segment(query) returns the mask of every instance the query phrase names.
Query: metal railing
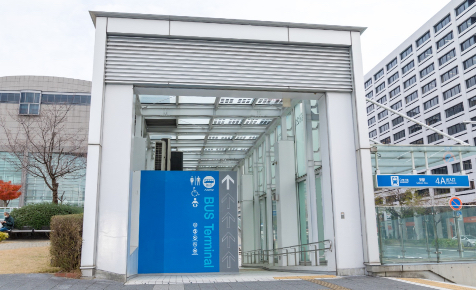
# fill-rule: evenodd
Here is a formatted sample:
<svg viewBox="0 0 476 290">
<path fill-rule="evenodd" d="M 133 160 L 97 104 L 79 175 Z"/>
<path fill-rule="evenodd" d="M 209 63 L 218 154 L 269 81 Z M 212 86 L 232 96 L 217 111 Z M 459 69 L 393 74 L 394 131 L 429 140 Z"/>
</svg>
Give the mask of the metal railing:
<svg viewBox="0 0 476 290">
<path fill-rule="evenodd" d="M 263 250 L 261 249 L 243 252 L 242 256 L 243 264 L 270 264 L 269 260 L 271 259 L 273 267 L 276 263 L 275 258 L 280 258 L 285 259 L 285 263 L 281 263 L 282 266 L 300 266 L 302 261 L 306 265 L 319 266 L 321 257 L 320 253 L 328 250 L 332 252 L 332 240 L 325 240 L 317 242 L 285 247 L 269 250 Z"/>
</svg>

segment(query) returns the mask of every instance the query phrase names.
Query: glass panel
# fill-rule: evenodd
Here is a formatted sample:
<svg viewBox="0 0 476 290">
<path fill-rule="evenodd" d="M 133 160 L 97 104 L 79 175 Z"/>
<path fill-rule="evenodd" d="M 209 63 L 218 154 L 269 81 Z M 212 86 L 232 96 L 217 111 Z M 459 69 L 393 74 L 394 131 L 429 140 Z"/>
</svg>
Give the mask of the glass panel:
<svg viewBox="0 0 476 290">
<path fill-rule="evenodd" d="M 26 102 L 29 103 L 33 103 L 34 101 L 34 93 L 26 93 Z"/>
<path fill-rule="evenodd" d="M 306 183 L 307 182 L 303 181 L 298 183 L 298 193 L 299 209 L 298 207 L 299 213 L 299 224 L 300 244 L 309 244 L 308 219 L 307 207 L 306 188 Z M 302 252 L 300 256 L 301 258 L 301 262 L 309 261 L 309 254 L 306 252 Z M 305 251 L 309 248 L 307 246 L 303 246 L 300 251 Z"/>
<path fill-rule="evenodd" d="M 272 201 L 272 218 L 273 236 L 273 249 L 277 249 L 278 247 L 277 227 L 277 223 L 276 206 L 276 201 Z M 277 263 L 278 261 L 278 256 L 275 256 L 274 259 L 275 261 L 273 262 Z M 276 251 L 275 254 L 277 254 Z"/>
<path fill-rule="evenodd" d="M 321 241 L 325 240 L 324 229 L 323 207 L 322 198 L 321 176 L 316 174 L 315 181 L 316 200 L 317 208 L 316 206 L 317 214 L 318 238 L 320 242 Z M 323 249 L 326 245 L 323 243 L 319 243 L 319 248 Z M 325 261 L 325 257 L 321 257 L 321 263 Z M 324 254 L 321 250 L 320 255 L 320 256 Z"/>
<path fill-rule="evenodd" d="M 30 104 L 29 110 L 29 114 L 34 115 L 38 115 L 39 113 L 39 104 Z"/>
<path fill-rule="evenodd" d="M 260 201 L 260 229 L 261 249 L 263 250 L 267 250 L 267 233 L 266 212 L 266 198 L 261 198 Z M 266 261 L 268 256 L 269 255 L 264 254 L 262 256 Z"/>
<path fill-rule="evenodd" d="M 295 146 L 296 157 L 297 169 L 297 175 L 298 177 L 302 176 L 306 174 L 306 164 L 307 166 L 306 157 L 306 143 L 305 128 L 305 124 L 303 116 L 303 104 L 302 103 L 295 105 L 295 125 L 296 131 Z"/>
<path fill-rule="evenodd" d="M 28 114 L 28 104 L 20 104 L 19 110 L 19 114 Z"/>
<path fill-rule="evenodd" d="M 10 162 L 15 162 L 17 159 L 11 153 L 5 152 L 0 152 L 0 179 L 6 182 L 11 181 L 12 184 L 22 184 L 22 175 L 21 171 L 16 169 L 14 165 Z M 16 199 L 9 202 L 9 207 L 18 207 L 19 203 L 19 199 Z M 0 202 L 0 206 L 4 206 L 2 202 Z"/>
</svg>

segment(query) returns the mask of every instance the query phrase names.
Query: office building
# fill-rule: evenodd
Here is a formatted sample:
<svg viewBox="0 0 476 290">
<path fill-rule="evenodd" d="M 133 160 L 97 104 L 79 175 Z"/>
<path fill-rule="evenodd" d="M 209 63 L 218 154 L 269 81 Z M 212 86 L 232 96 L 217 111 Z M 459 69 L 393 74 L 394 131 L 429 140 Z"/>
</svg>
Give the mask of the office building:
<svg viewBox="0 0 476 290">
<path fill-rule="evenodd" d="M 474 0 L 453 0 L 442 9 L 366 74 L 364 78 L 365 97 L 389 107 L 472 145 L 476 145 L 476 125 L 467 124 L 463 121 L 476 121 L 476 5 Z M 458 143 L 367 101 L 367 119 L 369 130 L 369 138 L 383 144 L 448 145 L 448 151 Z M 465 158 L 461 169 L 457 155 L 454 159 L 449 158 L 445 165 L 430 169 L 432 174 L 460 174 L 462 169 L 470 175 L 471 189 L 434 189 L 418 191 L 426 199 L 438 199 L 442 197 L 459 196 L 465 203 L 476 202 L 474 183 L 476 173 L 473 169 L 476 161 L 475 156 Z"/>
</svg>

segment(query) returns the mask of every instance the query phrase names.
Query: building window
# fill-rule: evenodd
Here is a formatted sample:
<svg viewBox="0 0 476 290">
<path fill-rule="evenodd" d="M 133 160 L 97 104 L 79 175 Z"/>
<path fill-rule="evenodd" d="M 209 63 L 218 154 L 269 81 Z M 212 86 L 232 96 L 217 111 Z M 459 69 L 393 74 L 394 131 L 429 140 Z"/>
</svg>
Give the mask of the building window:
<svg viewBox="0 0 476 290">
<path fill-rule="evenodd" d="M 374 104 L 371 104 L 371 105 L 367 107 L 367 113 L 371 113 L 369 112 L 373 111 L 374 107 Z"/>
<path fill-rule="evenodd" d="M 421 138 L 412 142 L 410 142 L 410 144 L 415 145 L 425 144 L 424 143 L 423 138 Z"/>
<path fill-rule="evenodd" d="M 451 17 L 449 13 L 444 19 L 437 23 L 434 27 L 434 32 L 436 33 L 440 31 L 443 28 L 449 23 L 451 22 Z"/>
<path fill-rule="evenodd" d="M 382 104 L 386 102 L 387 101 L 387 97 L 385 96 L 384 96 L 376 101 L 381 104 Z"/>
<path fill-rule="evenodd" d="M 377 86 L 375 90 L 377 94 L 383 90 L 385 89 L 385 82 L 382 82 L 381 84 Z"/>
<path fill-rule="evenodd" d="M 418 98 L 418 91 L 415 91 L 409 95 L 405 97 L 405 100 L 406 104 L 410 103 L 412 101 Z"/>
<path fill-rule="evenodd" d="M 381 78 L 384 74 L 384 70 L 382 69 L 374 75 L 374 80 L 377 80 Z"/>
<path fill-rule="evenodd" d="M 392 138 L 388 137 L 382 140 L 380 140 L 380 143 L 385 144 L 390 144 L 391 143 L 391 139 Z"/>
<path fill-rule="evenodd" d="M 376 121 L 375 117 L 371 117 L 373 118 L 368 119 L 368 126 L 369 126 L 375 123 Z"/>
<path fill-rule="evenodd" d="M 437 44 L 437 49 L 438 49 L 444 46 L 453 39 L 453 33 L 451 30 L 451 32 L 444 36 L 444 37 L 437 41 L 436 46 Z"/>
<path fill-rule="evenodd" d="M 418 47 L 425 43 L 429 38 L 430 40 L 430 31 L 429 31 L 426 33 L 416 41 L 416 46 Z"/>
<path fill-rule="evenodd" d="M 476 117 L 472 117 L 470 120 L 472 121 L 476 121 Z M 475 126 L 476 128 L 476 124 L 472 124 L 473 129 Z"/>
<path fill-rule="evenodd" d="M 442 167 L 436 168 L 431 170 L 431 173 L 434 175 L 446 175 L 448 174 L 448 170 L 447 166 Z"/>
<path fill-rule="evenodd" d="M 392 75 L 392 76 L 388 78 L 388 82 L 389 86 L 391 84 L 397 80 L 398 80 L 399 76 L 399 74 L 397 71 L 396 73 Z"/>
<path fill-rule="evenodd" d="M 386 110 L 383 111 L 379 113 L 378 114 L 378 120 L 380 120 L 386 116 L 388 115 L 388 111 Z"/>
<path fill-rule="evenodd" d="M 441 121 L 441 113 L 439 113 L 437 114 L 432 116 L 426 119 L 425 122 L 428 125 L 432 125 L 437 123 Z"/>
<path fill-rule="evenodd" d="M 450 193 L 450 189 L 448 188 L 435 188 L 434 190 L 434 194 L 437 195 L 446 194 Z"/>
<path fill-rule="evenodd" d="M 462 123 L 461 123 L 448 127 L 447 130 L 449 135 L 453 135 L 461 132 L 466 130 L 466 124 Z"/>
<path fill-rule="evenodd" d="M 403 75 L 407 73 L 409 71 L 414 67 L 414 62 L 413 60 L 410 62 L 402 68 L 402 73 Z"/>
<path fill-rule="evenodd" d="M 40 99 L 40 93 L 23 93 L 22 91 L 20 101 L 19 114 L 24 115 L 38 115 L 39 113 Z"/>
<path fill-rule="evenodd" d="M 403 59 L 412 53 L 412 46 L 410 45 L 409 47 L 400 54 L 401 59 Z"/>
<path fill-rule="evenodd" d="M 91 102 L 91 96 L 89 95 L 69 95 L 49 94 L 42 94 L 41 103 L 44 104 L 66 104 L 85 105 L 89 105 Z"/>
<path fill-rule="evenodd" d="M 398 101 L 398 102 L 392 105 L 391 104 L 391 108 L 394 110 L 397 110 L 402 107 L 402 101 Z"/>
<path fill-rule="evenodd" d="M 404 89 L 405 89 L 416 83 L 416 76 L 414 76 L 404 82 Z"/>
<path fill-rule="evenodd" d="M 461 45 L 461 51 L 464 51 L 471 47 L 475 42 L 476 44 L 476 36 L 473 35 L 462 43 L 461 43 L 460 47 Z"/>
<path fill-rule="evenodd" d="M 429 48 L 419 55 L 418 56 L 418 62 L 422 62 L 424 60 L 428 57 L 432 55 L 432 47 Z"/>
<path fill-rule="evenodd" d="M 409 135 L 419 131 L 422 130 L 422 126 L 418 124 L 415 124 L 413 125 L 408 128 L 409 134 Z"/>
<path fill-rule="evenodd" d="M 437 96 L 433 98 L 423 104 L 424 106 L 424 110 L 426 110 L 432 107 L 437 105 L 438 103 L 438 96 Z"/>
<path fill-rule="evenodd" d="M 461 88 L 459 84 L 454 87 L 444 92 L 443 91 L 443 96 L 444 100 L 446 100 L 460 93 L 461 92 Z"/>
<path fill-rule="evenodd" d="M 404 119 L 402 116 L 400 116 L 392 120 L 392 126 L 394 127 L 399 124 L 403 123 Z"/>
<path fill-rule="evenodd" d="M 373 96 L 373 91 L 369 92 L 367 95 L 366 93 L 366 98 L 372 98 Z"/>
<path fill-rule="evenodd" d="M 463 62 L 463 64 L 464 70 L 465 70 L 473 66 L 476 62 L 476 55 L 473 56 Z"/>
<path fill-rule="evenodd" d="M 442 75 L 441 76 L 441 82 L 443 83 L 449 80 L 457 75 L 458 75 L 458 67 L 455 67 L 453 68 Z"/>
<path fill-rule="evenodd" d="M 458 31 L 460 34 L 468 28 L 473 24 L 476 22 L 476 17 L 470 17 L 464 22 L 458 26 Z"/>
<path fill-rule="evenodd" d="M 403 130 L 399 132 L 394 134 L 393 137 L 394 135 L 394 141 L 396 141 L 405 137 L 405 130 Z"/>
<path fill-rule="evenodd" d="M 418 115 L 420 112 L 420 107 L 418 106 L 416 107 L 411 110 L 407 112 L 407 116 L 412 117 Z"/>
<path fill-rule="evenodd" d="M 431 134 L 427 136 L 428 144 L 432 143 L 441 139 L 443 139 L 443 136 L 442 135 L 437 133 L 432 133 L 434 134 Z"/>
<path fill-rule="evenodd" d="M 382 133 L 388 130 L 389 130 L 389 123 L 387 123 L 379 127 L 379 132 Z"/>
<path fill-rule="evenodd" d="M 465 160 L 467 161 L 463 161 L 463 167 L 466 172 L 466 170 L 470 170 L 472 169 L 472 165 L 471 160 Z M 460 162 L 456 162 L 458 163 L 452 164 L 453 173 L 459 173 L 461 170 Z"/>
<path fill-rule="evenodd" d="M 476 76 L 471 77 L 470 79 L 466 80 L 466 85 L 467 89 L 468 89 L 474 86 L 475 84 L 476 86 Z"/>
<path fill-rule="evenodd" d="M 373 137 L 377 136 L 377 130 L 372 130 L 374 131 L 369 132 L 369 138 L 373 138 Z"/>
<path fill-rule="evenodd" d="M 459 113 L 464 111 L 464 108 L 463 103 L 460 103 L 456 105 L 445 110 L 446 118 L 448 118 Z"/>
<path fill-rule="evenodd" d="M 455 9 L 456 16 L 458 16 L 463 12 L 476 1 L 474 0 L 467 0 L 465 1 Z"/>
<path fill-rule="evenodd" d="M 452 59 L 456 56 L 455 49 L 453 49 L 441 57 L 439 59 L 439 65 L 441 66 L 446 63 Z"/>
<path fill-rule="evenodd" d="M 365 89 L 366 89 L 371 86 L 372 82 L 372 79 L 369 79 L 369 80 L 365 82 L 364 87 L 365 85 Z"/>
<path fill-rule="evenodd" d="M 392 98 L 396 96 L 400 93 L 401 89 L 400 91 L 400 86 L 398 86 L 389 93 L 390 98 Z"/>
<path fill-rule="evenodd" d="M 0 103 L 14 103 L 18 104 L 20 100 L 20 93 L 0 93 Z"/>
<path fill-rule="evenodd" d="M 386 66 L 388 72 L 390 70 L 397 65 L 397 58 L 393 59 L 390 63 L 389 62 Z"/>
<path fill-rule="evenodd" d="M 422 78 L 426 76 L 430 73 L 434 71 L 434 65 L 432 62 L 432 64 L 428 66 L 422 70 L 420 72 L 420 78 Z"/>
<path fill-rule="evenodd" d="M 476 96 L 473 97 L 469 99 L 468 98 L 469 106 L 470 107 L 472 107 L 476 105 Z"/>
<path fill-rule="evenodd" d="M 436 80 L 434 80 L 429 83 L 425 85 L 420 89 L 422 89 L 422 93 L 423 95 L 435 88 L 436 88 Z"/>
</svg>

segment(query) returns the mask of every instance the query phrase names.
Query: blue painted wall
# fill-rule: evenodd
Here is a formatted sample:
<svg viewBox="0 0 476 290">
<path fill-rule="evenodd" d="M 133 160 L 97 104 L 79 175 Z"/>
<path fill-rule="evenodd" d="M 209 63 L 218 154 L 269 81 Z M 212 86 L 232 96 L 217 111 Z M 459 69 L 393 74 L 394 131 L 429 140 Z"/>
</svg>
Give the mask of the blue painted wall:
<svg viewBox="0 0 476 290">
<path fill-rule="evenodd" d="M 183 171 L 142 171 L 141 178 L 139 246 L 138 274 L 151 273 L 184 273 L 207 272 L 219 272 L 219 191 L 218 187 L 219 173 L 201 171 L 197 172 Z M 216 184 L 210 187 L 211 183 L 208 176 L 212 176 Z M 200 183 L 197 182 L 197 177 L 200 177 Z"/>
</svg>

